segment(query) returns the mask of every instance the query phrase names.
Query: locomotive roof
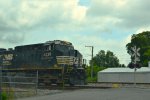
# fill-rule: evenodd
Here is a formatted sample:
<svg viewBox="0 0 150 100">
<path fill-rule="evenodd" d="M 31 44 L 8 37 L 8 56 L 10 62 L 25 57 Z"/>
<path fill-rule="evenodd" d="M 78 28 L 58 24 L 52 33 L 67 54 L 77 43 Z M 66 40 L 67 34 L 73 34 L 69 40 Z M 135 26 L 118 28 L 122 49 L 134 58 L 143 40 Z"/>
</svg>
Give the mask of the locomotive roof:
<svg viewBox="0 0 150 100">
<path fill-rule="evenodd" d="M 43 45 L 43 43 L 39 43 L 37 44 L 33 44 L 25 45 L 17 46 L 14 48 L 25 47 L 35 46 L 39 46 Z"/>
<path fill-rule="evenodd" d="M 6 49 L 4 48 L 0 48 L 0 52 L 6 51 Z"/>
<path fill-rule="evenodd" d="M 36 46 L 40 46 L 44 44 L 53 44 L 54 43 L 55 44 L 68 45 L 72 46 L 72 43 L 70 42 L 58 40 L 53 40 L 55 41 L 48 41 L 44 43 L 31 44 L 27 45 L 16 46 L 15 48 L 24 47 Z"/>
<path fill-rule="evenodd" d="M 44 43 L 30 44 L 26 45 L 16 46 L 15 49 L 24 48 L 29 47 L 33 47 L 31 48 L 36 47 L 40 47 L 44 45 L 55 44 L 65 45 L 72 46 L 73 47 L 72 43 L 65 41 L 57 40 L 53 40 L 55 41 L 48 41 Z"/>
<path fill-rule="evenodd" d="M 44 43 L 50 43 L 59 44 L 68 45 L 72 45 L 72 43 L 67 41 L 57 40 L 53 40 L 55 41 L 48 41 Z"/>
</svg>

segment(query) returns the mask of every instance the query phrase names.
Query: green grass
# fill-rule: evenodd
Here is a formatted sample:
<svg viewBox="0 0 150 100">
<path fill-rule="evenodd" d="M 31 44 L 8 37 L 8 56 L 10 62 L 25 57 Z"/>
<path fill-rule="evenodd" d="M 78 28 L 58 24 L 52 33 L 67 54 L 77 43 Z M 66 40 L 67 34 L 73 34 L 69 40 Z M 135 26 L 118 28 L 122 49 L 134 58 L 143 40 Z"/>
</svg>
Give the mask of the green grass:
<svg viewBox="0 0 150 100">
<path fill-rule="evenodd" d="M 8 100 L 8 96 L 7 95 L 5 92 L 2 92 L 2 100 Z"/>
<path fill-rule="evenodd" d="M 11 87 L 9 91 L 6 91 L 9 89 L 3 89 L 1 96 L 2 96 L 2 100 L 14 100 L 14 92 L 12 88 Z"/>
<path fill-rule="evenodd" d="M 97 77 L 92 77 L 94 78 L 88 77 L 87 80 L 89 82 L 97 82 Z"/>
</svg>

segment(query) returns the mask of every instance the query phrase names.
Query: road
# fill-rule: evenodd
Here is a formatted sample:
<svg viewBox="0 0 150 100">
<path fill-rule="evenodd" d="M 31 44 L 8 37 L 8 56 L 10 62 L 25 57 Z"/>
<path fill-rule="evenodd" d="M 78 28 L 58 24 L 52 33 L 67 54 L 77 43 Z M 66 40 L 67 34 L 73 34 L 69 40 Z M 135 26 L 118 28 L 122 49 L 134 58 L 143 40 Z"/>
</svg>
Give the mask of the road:
<svg viewBox="0 0 150 100">
<path fill-rule="evenodd" d="M 33 97 L 29 98 L 19 99 L 20 100 L 150 100 L 150 89 L 133 88 L 112 88 L 108 89 L 85 89 L 79 90 L 67 91 L 60 93 L 51 95 L 41 96 Z"/>
</svg>

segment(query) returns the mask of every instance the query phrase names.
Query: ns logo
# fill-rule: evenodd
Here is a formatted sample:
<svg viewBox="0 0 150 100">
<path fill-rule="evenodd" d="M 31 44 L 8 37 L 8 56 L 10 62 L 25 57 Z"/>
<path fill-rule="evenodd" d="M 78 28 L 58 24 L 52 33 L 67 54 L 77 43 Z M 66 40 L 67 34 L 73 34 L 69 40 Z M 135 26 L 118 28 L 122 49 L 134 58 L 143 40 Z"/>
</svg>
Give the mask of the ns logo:
<svg viewBox="0 0 150 100">
<path fill-rule="evenodd" d="M 3 60 L 8 60 L 8 61 L 13 59 L 13 54 L 4 54 L 3 56 Z"/>
</svg>

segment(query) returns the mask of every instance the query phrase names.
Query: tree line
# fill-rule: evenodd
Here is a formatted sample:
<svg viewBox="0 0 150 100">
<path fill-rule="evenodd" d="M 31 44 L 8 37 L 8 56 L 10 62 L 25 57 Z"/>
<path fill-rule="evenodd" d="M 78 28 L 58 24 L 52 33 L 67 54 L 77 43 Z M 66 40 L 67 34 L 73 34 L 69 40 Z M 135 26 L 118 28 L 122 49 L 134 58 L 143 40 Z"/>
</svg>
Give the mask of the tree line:
<svg viewBox="0 0 150 100">
<path fill-rule="evenodd" d="M 148 61 L 150 61 L 150 31 L 144 31 L 144 32 L 136 34 L 133 34 L 131 37 L 131 42 L 126 45 L 127 51 L 129 55 L 130 53 L 130 56 L 133 52 L 131 48 L 131 47 L 136 46 L 138 48 L 140 48 L 140 52 L 139 50 L 140 56 L 140 61 L 138 62 L 141 66 L 146 67 L 148 66 Z M 133 63 L 134 59 L 131 55 L 131 60 Z"/>
<path fill-rule="evenodd" d="M 95 67 L 96 66 L 103 67 L 108 67 L 106 68 L 111 67 L 125 67 L 125 65 L 124 64 L 120 64 L 118 57 L 111 51 L 109 50 L 107 51 L 101 50 L 97 53 L 99 54 L 96 54 L 96 57 L 95 55 L 90 63 L 93 63 Z"/>
<path fill-rule="evenodd" d="M 140 49 L 139 54 L 140 52 L 140 61 L 136 63 L 140 64 L 140 66 L 147 67 L 148 65 L 149 60 L 150 62 L 150 31 L 145 31 L 137 34 L 133 34 L 131 37 L 131 42 L 130 42 L 126 44 L 127 53 L 131 55 L 133 52 L 133 50 L 131 48 L 135 46 Z M 106 68 L 122 67 L 126 67 L 125 64 L 120 64 L 118 57 L 111 51 L 110 50 L 104 51 L 105 50 L 100 50 L 93 58 L 90 62 L 90 66 L 92 62 L 94 66 L 94 69 L 93 74 L 94 78 L 92 80 L 96 81 L 97 77 L 97 72 Z M 135 62 L 134 61 L 134 57 L 131 56 L 130 59 L 131 57 L 131 61 L 130 63 L 129 61 L 128 68 L 131 64 L 131 62 Z M 90 76 L 90 73 L 91 67 L 89 67 L 88 66 L 87 71 L 88 76 Z"/>
<path fill-rule="evenodd" d="M 138 48 L 140 48 L 140 52 L 139 50 L 140 56 L 140 61 L 138 63 L 142 66 L 147 67 L 148 65 L 149 60 L 150 62 L 150 31 L 144 31 L 144 32 L 136 34 L 133 34 L 131 37 L 131 42 L 127 43 L 126 45 L 127 53 L 131 55 L 132 52 L 133 54 L 133 50 L 131 48 L 135 46 Z M 125 64 L 120 64 L 119 59 L 117 57 L 112 51 L 108 50 L 108 51 L 101 50 L 95 55 L 97 56 L 94 56 L 90 63 L 92 62 L 95 65 L 93 66 L 106 67 L 125 67 Z M 134 61 L 134 57 L 131 56 L 131 60 L 132 62 Z"/>
</svg>

